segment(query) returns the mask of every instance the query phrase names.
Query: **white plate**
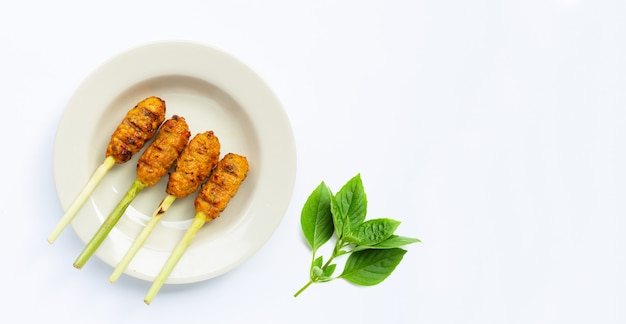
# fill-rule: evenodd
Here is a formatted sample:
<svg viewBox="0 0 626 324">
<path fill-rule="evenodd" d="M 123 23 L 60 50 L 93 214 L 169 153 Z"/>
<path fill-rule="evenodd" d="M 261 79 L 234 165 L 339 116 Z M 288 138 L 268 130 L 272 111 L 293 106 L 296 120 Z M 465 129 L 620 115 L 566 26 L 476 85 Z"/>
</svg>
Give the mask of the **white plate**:
<svg viewBox="0 0 626 324">
<path fill-rule="evenodd" d="M 167 117 L 177 114 L 187 119 L 192 135 L 212 129 L 221 141 L 221 155 L 232 152 L 247 156 L 250 166 L 248 177 L 221 217 L 201 228 L 166 283 L 189 283 L 209 279 L 229 271 L 253 255 L 270 237 L 282 219 L 291 197 L 295 179 L 296 161 L 294 138 L 289 121 L 280 103 L 271 90 L 258 75 L 236 59 L 216 49 L 199 44 L 175 41 L 155 43 L 135 48 L 113 58 L 94 71 L 80 86 L 70 100 L 59 123 L 54 150 L 54 174 L 58 196 L 63 208 L 67 208 L 95 169 L 104 159 L 105 150 L 111 135 L 128 110 L 145 97 L 155 95 L 166 101 Z M 152 281 L 195 214 L 193 203 L 196 194 L 176 201 L 125 271 L 129 276 Z M 115 165 L 70 224 L 82 242 L 87 243 L 136 177 L 135 168 L 140 152 L 125 164 Z M 143 190 L 94 255 L 113 267 L 116 265 L 164 196 L 167 176 L 156 185 Z"/>
</svg>

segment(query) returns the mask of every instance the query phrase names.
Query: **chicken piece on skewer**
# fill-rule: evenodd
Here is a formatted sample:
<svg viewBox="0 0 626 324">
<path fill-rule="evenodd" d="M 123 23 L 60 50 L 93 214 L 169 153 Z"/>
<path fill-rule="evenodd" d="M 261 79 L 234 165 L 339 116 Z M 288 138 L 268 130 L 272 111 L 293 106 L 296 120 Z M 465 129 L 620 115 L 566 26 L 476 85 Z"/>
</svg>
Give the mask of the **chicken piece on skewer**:
<svg viewBox="0 0 626 324">
<path fill-rule="evenodd" d="M 170 174 L 166 191 L 166 195 L 150 219 L 132 244 L 111 275 L 109 281 L 113 283 L 118 279 L 147 239 L 162 217 L 177 198 L 184 198 L 197 191 L 200 186 L 208 177 L 211 171 L 218 162 L 220 153 L 220 144 L 219 140 L 212 130 L 202 133 L 198 134 L 191 139 L 179 157 L 176 163 L 175 171 Z"/>
<path fill-rule="evenodd" d="M 245 179 L 247 175 L 249 167 L 248 162 L 246 157 L 232 153 L 227 153 L 218 164 L 206 184 L 202 189 L 194 202 L 196 212 L 205 216 L 205 223 L 213 220 L 219 217 L 221 212 L 226 208 L 229 201 L 236 193 L 240 185 Z"/>
<path fill-rule="evenodd" d="M 148 147 L 141 156 L 137 164 L 137 177 L 112 212 L 108 216 L 74 263 L 74 267 L 81 268 L 88 260 L 97 249 L 124 213 L 127 208 L 134 199 L 143 189 L 154 185 L 167 173 L 178 157 L 189 140 L 190 135 L 189 128 L 184 118 L 175 115 L 163 123 L 155 139 Z"/>
<path fill-rule="evenodd" d="M 76 198 L 68 208 L 47 239 L 49 243 L 53 243 L 78 212 L 103 178 L 114 165 L 124 163 L 131 159 L 133 155 L 143 148 L 146 142 L 153 137 L 165 119 L 166 107 L 165 103 L 162 99 L 153 96 L 140 101 L 135 107 L 128 111 L 125 117 L 112 135 L 105 153 L 105 160 L 96 170 Z"/>
<path fill-rule="evenodd" d="M 208 177 L 219 160 L 221 146 L 218 138 L 212 130 L 196 135 L 190 142 L 177 162 L 175 171 L 170 175 L 166 191 L 167 194 L 179 198 L 183 198 L 197 191 L 200 186 Z"/>
<path fill-rule="evenodd" d="M 232 153 L 228 153 L 220 160 L 207 181 L 203 186 L 194 202 L 196 213 L 191 225 L 187 230 L 182 238 L 172 252 L 144 298 L 145 304 L 150 304 L 180 259 L 191 242 L 194 236 L 203 225 L 219 217 L 220 213 L 226 208 L 230 200 L 236 193 L 247 175 L 249 168 L 248 162 L 246 157 Z"/>
</svg>

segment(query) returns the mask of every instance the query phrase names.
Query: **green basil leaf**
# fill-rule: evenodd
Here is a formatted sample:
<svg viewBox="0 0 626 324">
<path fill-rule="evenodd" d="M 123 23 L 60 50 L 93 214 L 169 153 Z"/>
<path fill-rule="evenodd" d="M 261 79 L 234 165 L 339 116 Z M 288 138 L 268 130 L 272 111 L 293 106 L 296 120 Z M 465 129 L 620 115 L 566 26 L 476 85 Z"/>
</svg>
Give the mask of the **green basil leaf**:
<svg viewBox="0 0 626 324">
<path fill-rule="evenodd" d="M 358 174 L 348 181 L 337 193 L 332 203 L 332 209 L 333 219 L 335 222 L 335 230 L 339 238 L 345 234 L 349 233 L 363 223 L 365 219 L 367 210 L 367 200 L 360 174 Z"/>
<path fill-rule="evenodd" d="M 323 256 L 320 256 L 318 257 L 313 261 L 312 266 L 321 268 L 323 264 Z"/>
<path fill-rule="evenodd" d="M 352 231 L 352 235 L 357 238 L 356 244 L 361 245 L 366 245 L 368 246 L 375 245 L 384 241 L 393 234 L 400 224 L 399 221 L 387 218 L 380 218 L 366 221 Z"/>
<path fill-rule="evenodd" d="M 390 237 L 383 241 L 377 244 L 369 246 L 365 245 L 360 245 L 356 247 L 353 251 L 358 251 L 368 249 L 388 249 L 395 248 L 414 243 L 421 242 L 419 239 L 415 238 L 406 237 L 395 235 L 391 235 Z"/>
<path fill-rule="evenodd" d="M 383 281 L 393 272 L 404 256 L 406 250 L 399 248 L 387 249 L 365 250 L 352 253 L 346 262 L 343 272 L 339 277 L 347 280 L 355 284 L 363 286 L 372 286 L 378 284 Z"/>
<path fill-rule="evenodd" d="M 322 267 L 323 261 L 323 256 L 319 256 L 312 262 L 310 271 L 310 275 L 311 279 L 315 281 L 316 280 L 321 276 L 323 275 L 323 271 Z"/>
<path fill-rule="evenodd" d="M 312 278 L 311 276 L 312 281 L 317 282 L 327 282 L 333 279 L 332 275 L 336 267 L 336 264 L 330 264 L 324 269 L 316 267 L 315 266 L 312 270 Z"/>
<path fill-rule="evenodd" d="M 361 241 L 358 237 L 349 233 L 349 234 L 344 235 L 343 240 L 344 242 L 356 245 L 359 245 Z"/>
<path fill-rule="evenodd" d="M 319 279 L 323 274 L 323 269 L 317 266 L 313 266 L 311 269 L 311 279 L 313 279 L 315 281 L 319 280 Z"/>
<path fill-rule="evenodd" d="M 330 278 L 332 276 L 337 265 L 335 264 L 331 264 L 326 267 L 323 272 L 323 276 L 326 278 Z"/>
<path fill-rule="evenodd" d="M 346 218 L 346 215 L 339 209 L 337 201 L 336 196 L 331 197 L 331 212 L 334 226 L 334 230 L 338 239 L 343 237 L 345 223 L 346 224 L 350 225 Z M 345 231 L 348 232 L 350 231 Z"/>
<path fill-rule="evenodd" d="M 331 203 L 332 193 L 326 184 L 323 181 L 311 194 L 305 203 L 301 213 L 301 226 L 305 237 L 311 246 L 314 252 L 331 238 L 333 233 L 333 221 L 331 213 Z"/>
</svg>

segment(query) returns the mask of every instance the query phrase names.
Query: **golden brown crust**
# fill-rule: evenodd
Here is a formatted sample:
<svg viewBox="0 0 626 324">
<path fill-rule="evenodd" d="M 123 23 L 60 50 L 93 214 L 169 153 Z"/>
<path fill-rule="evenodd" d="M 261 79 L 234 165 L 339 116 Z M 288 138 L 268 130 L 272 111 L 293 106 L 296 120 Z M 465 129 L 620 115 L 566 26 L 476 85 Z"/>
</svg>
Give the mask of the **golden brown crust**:
<svg viewBox="0 0 626 324">
<path fill-rule="evenodd" d="M 230 200 L 235 194 L 246 177 L 248 172 L 248 162 L 246 157 L 232 153 L 228 153 L 220 160 L 201 190 L 195 201 L 195 208 L 197 213 L 203 212 L 206 218 L 206 222 L 216 219 L 225 208 Z"/>
<path fill-rule="evenodd" d="M 166 109 L 165 102 L 159 98 L 154 96 L 145 99 L 140 102 L 132 109 L 128 112 L 123 120 L 112 135 L 106 151 L 106 157 L 112 156 L 116 163 L 123 163 L 128 161 L 136 153 L 142 149 L 146 142 L 152 138 L 165 118 L 165 113 Z"/>
<path fill-rule="evenodd" d="M 219 160 L 220 150 L 220 144 L 219 140 L 212 130 L 206 132 L 197 134 L 187 145 L 176 162 L 176 166 L 175 171 L 170 174 L 166 191 L 167 194 L 174 196 L 178 198 L 183 198 L 195 192 L 206 179 Z"/>
<path fill-rule="evenodd" d="M 188 141 L 190 136 L 189 128 L 184 118 L 176 115 L 167 120 L 161 127 L 155 139 L 145 151 L 140 158 L 137 164 L 137 178 L 147 187 L 153 186 L 167 173 L 178 157 L 184 148 Z"/>
</svg>

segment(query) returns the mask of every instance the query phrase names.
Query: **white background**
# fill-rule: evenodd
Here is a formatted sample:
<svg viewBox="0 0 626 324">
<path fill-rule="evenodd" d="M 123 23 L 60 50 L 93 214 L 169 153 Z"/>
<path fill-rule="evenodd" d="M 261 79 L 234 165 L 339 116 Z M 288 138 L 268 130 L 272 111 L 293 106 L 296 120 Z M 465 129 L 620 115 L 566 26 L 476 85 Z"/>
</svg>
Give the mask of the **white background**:
<svg viewBox="0 0 626 324">
<path fill-rule="evenodd" d="M 2 260 L 0 318 L 21 322 L 45 321 L 73 323 L 249 323 L 349 323 L 626 323 L 625 233 L 626 159 L 624 148 L 626 117 L 626 2 L 605 0 L 421 1 L 113 1 L 96 3 L 62 1 L 4 1 L 0 6 L 0 83 L 3 117 L 1 130 L 3 161 L 0 245 Z M 284 105 L 296 138 L 298 169 L 294 193 L 282 224 L 258 253 L 235 270 L 213 280 L 191 285 L 165 287 L 149 307 L 142 302 L 149 283 L 125 276 L 113 286 L 106 280 L 112 269 L 96 259 L 79 272 L 70 265 L 83 246 L 69 228 L 52 247 L 45 239 L 62 214 L 56 195 L 52 170 L 53 143 L 57 125 L 66 103 L 84 78 L 108 58 L 143 43 L 169 39 L 192 40 L 220 48 L 246 63 L 267 81 Z M 377 287 L 359 288 L 341 281 L 312 286 L 297 299 L 291 295 L 306 282 L 310 254 L 299 229 L 299 212 L 310 191 L 323 179 L 335 190 L 360 171 L 369 200 L 369 217 L 391 217 L 402 221 L 398 233 L 421 238 L 423 243 L 412 245 L 393 275 Z"/>
</svg>

